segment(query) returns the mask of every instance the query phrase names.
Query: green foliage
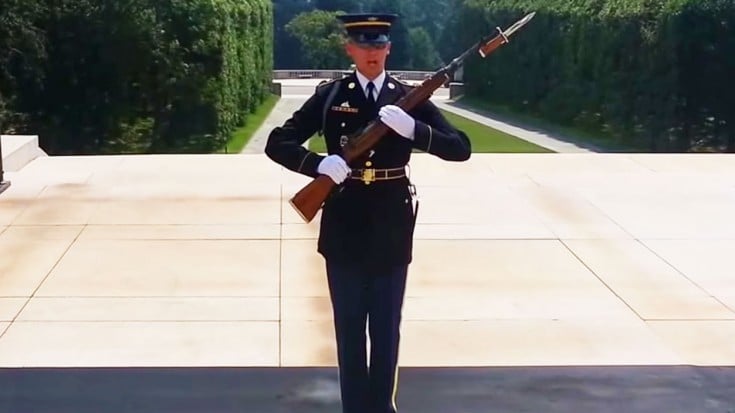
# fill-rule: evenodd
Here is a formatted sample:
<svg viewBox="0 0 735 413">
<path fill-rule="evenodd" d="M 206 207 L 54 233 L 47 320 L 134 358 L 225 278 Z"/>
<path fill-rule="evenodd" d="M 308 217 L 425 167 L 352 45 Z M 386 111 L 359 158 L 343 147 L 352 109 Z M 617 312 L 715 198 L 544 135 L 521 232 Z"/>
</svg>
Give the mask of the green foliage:
<svg viewBox="0 0 735 413">
<path fill-rule="evenodd" d="M 388 69 L 402 70 L 423 69 L 415 64 L 423 65 L 436 59 L 436 52 L 429 51 L 428 55 L 417 60 L 417 53 L 411 51 L 416 47 L 426 50 L 425 39 L 422 35 L 416 40 L 420 43 L 414 44 L 410 34 L 411 30 L 420 29 L 425 30 L 432 44 L 431 49 L 436 50 L 433 45 L 438 41 L 446 22 L 450 8 L 450 0 L 315 0 L 311 1 L 297 0 L 273 0 L 274 4 L 276 26 L 274 35 L 276 43 L 275 67 L 279 69 L 293 69 L 314 67 L 313 59 L 310 55 L 309 47 L 303 46 L 318 43 L 317 38 L 301 41 L 284 27 L 299 15 L 316 10 L 350 13 L 396 13 L 399 17 L 391 32 L 393 46 L 387 63 Z M 339 46 L 338 51 L 343 54 L 343 49 Z"/>
<path fill-rule="evenodd" d="M 187 152 L 209 152 L 222 148 L 232 131 L 243 123 L 245 115 L 256 108 L 267 92 L 273 56 L 271 35 L 273 29 L 271 3 L 265 0 L 59 0 L 48 4 L 47 9 L 35 8 L 32 14 L 45 51 L 43 62 L 39 66 L 39 87 L 13 90 L 2 87 L 15 95 L 14 109 L 20 109 L 30 120 L 26 124 L 14 125 L 23 131 L 40 135 L 42 147 L 52 153 Z M 25 0 L 11 0 L 20 4 L 32 4 Z"/>
<path fill-rule="evenodd" d="M 415 28 L 409 30 L 410 48 L 410 66 L 415 70 L 436 70 L 441 63 L 437 52 L 434 47 L 433 43 L 428 32 L 423 28 Z"/>
<path fill-rule="evenodd" d="M 46 57 L 43 35 L 39 26 L 39 20 L 43 13 L 42 3 L 36 0 L 4 0 L 0 5 L 0 132 L 13 132 L 20 126 L 27 122 L 27 115 L 21 111 L 26 102 L 27 98 L 37 94 L 42 87 L 43 77 L 43 67 Z"/>
<path fill-rule="evenodd" d="M 278 69 L 300 69 L 306 66 L 301 53 L 294 52 L 300 48 L 298 40 L 288 33 L 285 27 L 296 15 L 315 9 L 313 3 L 300 0 L 273 0 L 274 26 L 273 37 L 275 46 L 274 49 L 274 66 Z"/>
<path fill-rule="evenodd" d="M 495 129 L 484 125 L 459 115 L 446 111 L 442 111 L 447 120 L 455 127 L 465 132 L 470 140 L 473 153 L 549 153 L 553 151 Z"/>
<path fill-rule="evenodd" d="M 335 16 L 343 12 L 315 10 L 310 12 L 301 13 L 286 25 L 286 30 L 300 42 L 303 57 L 309 68 L 319 69 L 326 68 L 336 69 L 348 67 L 350 61 L 344 51 L 340 23 Z"/>
<path fill-rule="evenodd" d="M 277 103 L 280 98 L 278 95 L 269 94 L 255 112 L 248 115 L 247 122 L 244 126 L 234 131 L 223 151 L 226 153 L 240 153 L 258 129 L 263 123 Z"/>
<path fill-rule="evenodd" d="M 450 10 L 452 6 L 452 1 L 448 0 L 421 0 L 417 1 L 408 1 L 406 5 L 406 15 L 403 17 L 411 27 L 421 27 L 425 29 L 433 40 L 437 40 L 447 21 L 447 14 Z"/>
<path fill-rule="evenodd" d="M 391 40 L 391 51 L 386 64 L 389 69 L 396 70 L 407 70 L 411 69 L 410 62 L 410 50 L 411 46 L 409 36 L 409 27 L 406 18 L 406 4 L 408 0 L 371 0 L 365 7 L 365 12 L 384 13 L 394 13 L 400 17 L 392 24 L 390 36 Z"/>
<path fill-rule="evenodd" d="M 530 11 L 537 11 L 536 18 L 513 37 L 511 43 L 486 59 L 468 59 L 464 74 L 468 93 L 476 97 L 550 120 L 556 123 L 599 132 L 619 143 L 645 147 L 652 151 L 735 151 L 735 95 L 726 92 L 735 89 L 735 3 L 727 0 L 536 0 L 460 0 L 450 20 L 452 36 L 444 36 L 441 47 L 443 58 L 447 49 L 461 50 L 474 43 L 492 27 L 506 27 Z"/>
<path fill-rule="evenodd" d="M 319 10 L 330 11 L 353 10 L 359 10 L 361 1 L 359 0 L 314 0 L 315 8 Z"/>
</svg>

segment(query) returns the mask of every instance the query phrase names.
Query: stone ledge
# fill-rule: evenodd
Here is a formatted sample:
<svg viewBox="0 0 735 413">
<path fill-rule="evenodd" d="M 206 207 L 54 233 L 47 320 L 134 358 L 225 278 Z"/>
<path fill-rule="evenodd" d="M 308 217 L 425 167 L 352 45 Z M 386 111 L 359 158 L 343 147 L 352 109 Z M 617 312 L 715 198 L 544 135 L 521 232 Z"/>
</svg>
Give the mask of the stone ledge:
<svg viewBox="0 0 735 413">
<path fill-rule="evenodd" d="M 2 145 L 2 164 L 5 172 L 13 172 L 18 171 L 33 160 L 41 156 L 48 156 L 39 146 L 38 135 L 2 135 L 0 138 Z"/>
</svg>

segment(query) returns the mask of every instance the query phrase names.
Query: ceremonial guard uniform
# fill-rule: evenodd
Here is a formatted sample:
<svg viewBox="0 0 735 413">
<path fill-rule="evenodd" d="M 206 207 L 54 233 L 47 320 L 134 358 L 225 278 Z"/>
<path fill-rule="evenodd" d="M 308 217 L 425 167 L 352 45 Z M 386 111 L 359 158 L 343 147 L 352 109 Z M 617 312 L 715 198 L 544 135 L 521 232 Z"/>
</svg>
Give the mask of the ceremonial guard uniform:
<svg viewBox="0 0 735 413">
<path fill-rule="evenodd" d="M 269 157 L 290 170 L 316 178 L 323 169 L 339 183 L 323 205 L 317 251 L 326 259 L 327 275 L 334 314 L 343 409 L 345 413 L 395 413 L 399 328 L 408 265 L 411 261 L 415 220 L 412 186 L 406 173 L 412 150 L 417 149 L 451 161 L 465 161 L 472 151 L 467 136 L 447 122 L 435 105 L 427 101 L 406 114 L 394 104 L 412 88 L 391 77 L 380 67 L 379 74 L 369 79 L 361 70 L 361 63 L 356 56 L 371 47 L 381 49 L 377 53 L 389 46 L 388 34 L 395 15 L 358 14 L 340 16 L 355 51 L 356 71 L 346 77 L 319 85 L 313 96 L 280 127 L 275 128 L 269 136 L 266 152 Z M 330 167 L 329 161 L 345 163 L 338 156 L 350 137 L 379 116 L 387 125 L 401 130 L 401 135 L 391 129 L 374 148 L 350 165 L 351 173 L 340 175 L 339 165 Z M 301 145 L 318 132 L 323 132 L 329 157 L 309 151 Z M 369 327 L 371 349 L 368 365 L 366 347 L 366 322 Z"/>
</svg>

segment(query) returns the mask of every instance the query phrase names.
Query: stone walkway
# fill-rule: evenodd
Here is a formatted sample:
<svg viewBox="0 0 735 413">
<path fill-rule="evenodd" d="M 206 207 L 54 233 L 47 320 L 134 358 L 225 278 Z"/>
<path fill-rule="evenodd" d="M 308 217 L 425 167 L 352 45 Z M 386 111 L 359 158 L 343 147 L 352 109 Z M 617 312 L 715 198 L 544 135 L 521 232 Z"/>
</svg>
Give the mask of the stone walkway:
<svg viewBox="0 0 735 413">
<path fill-rule="evenodd" d="M 735 270 L 731 257 L 735 247 L 734 195 L 735 155 L 616 154 L 474 154 L 468 162 L 451 163 L 420 152 L 412 157 L 411 173 L 421 199 L 402 327 L 401 365 L 415 367 L 597 365 L 734 365 L 735 353 Z M 262 154 L 218 155 L 67 156 L 37 158 L 21 170 L 7 174 L 13 185 L 0 196 L 0 367 L 208 367 L 241 366 L 302 367 L 333 366 L 336 359 L 323 259 L 315 252 L 319 218 L 304 224 L 287 200 L 311 180 L 280 167 Z"/>
<path fill-rule="evenodd" d="M 476 154 L 466 163 L 448 163 L 423 153 L 412 157 L 412 176 L 422 199 L 401 329 L 399 404 L 405 413 L 620 412 L 728 413 L 732 412 L 735 356 L 735 275 L 731 257 L 735 247 L 735 223 L 732 219 L 735 158 L 731 155 L 610 154 Z M 8 177 L 14 184 L 0 196 L 0 413 L 192 412 L 339 413 L 335 344 L 323 260 L 316 252 L 317 220 L 305 225 L 287 202 L 309 179 L 280 168 L 262 154 L 240 155 L 173 155 L 40 157 Z"/>
<path fill-rule="evenodd" d="M 273 128 L 280 126 L 307 100 L 303 97 L 291 96 L 286 95 L 281 97 L 274 107 L 271 113 L 251 138 L 248 143 L 244 148 L 241 153 L 248 154 L 260 154 L 264 153 L 264 149 L 269 135 Z"/>
<path fill-rule="evenodd" d="M 614 412 L 730 413 L 734 404 L 733 391 L 735 358 L 735 270 L 731 256 L 735 248 L 734 194 L 735 156 L 723 154 L 476 154 L 466 163 L 450 163 L 420 152 L 412 157 L 412 176 L 422 200 L 402 320 L 398 403 L 403 413 Z M 310 179 L 283 169 L 261 154 L 40 157 L 8 177 L 14 184 L 0 196 L 0 412 L 180 412 L 339 413 L 335 342 L 323 260 L 316 252 L 318 219 L 306 225 L 287 202 Z"/>
</svg>

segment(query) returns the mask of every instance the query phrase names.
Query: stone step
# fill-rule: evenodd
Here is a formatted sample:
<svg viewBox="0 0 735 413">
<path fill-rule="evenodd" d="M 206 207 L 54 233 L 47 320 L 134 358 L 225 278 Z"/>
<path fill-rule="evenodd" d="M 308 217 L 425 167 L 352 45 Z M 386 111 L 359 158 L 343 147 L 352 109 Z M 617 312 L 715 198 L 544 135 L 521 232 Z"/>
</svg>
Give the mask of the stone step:
<svg viewBox="0 0 735 413">
<path fill-rule="evenodd" d="M 38 135 L 1 135 L 0 140 L 2 147 L 2 163 L 4 172 L 15 172 L 20 170 L 26 165 L 38 157 L 47 155 L 39 146 Z"/>
</svg>

